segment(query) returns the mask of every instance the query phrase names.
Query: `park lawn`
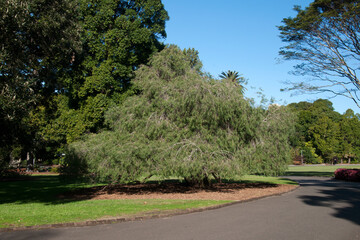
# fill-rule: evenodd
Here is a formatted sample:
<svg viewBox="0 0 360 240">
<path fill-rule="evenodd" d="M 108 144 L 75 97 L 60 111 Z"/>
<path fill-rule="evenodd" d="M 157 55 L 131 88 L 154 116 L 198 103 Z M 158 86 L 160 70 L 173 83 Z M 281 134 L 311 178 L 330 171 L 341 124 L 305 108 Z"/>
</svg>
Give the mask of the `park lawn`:
<svg viewBox="0 0 360 240">
<path fill-rule="evenodd" d="M 231 202 L 229 201 L 195 200 L 170 200 L 150 199 L 142 200 L 88 200 L 68 202 L 58 203 L 6 203 L 0 205 L 0 228 L 28 226 L 73 222 L 80 222 L 88 220 L 95 220 L 100 218 L 109 217 L 131 216 L 137 214 L 143 214 L 147 212 L 160 211 L 165 211 L 179 209 L 188 209 L 204 207 L 216 205 Z"/>
<path fill-rule="evenodd" d="M 57 196 L 62 193 L 71 190 L 93 186 L 85 183 L 79 183 L 71 181 L 60 181 L 60 176 L 27 176 L 25 180 L 0 182 L 0 228 L 28 226 L 73 222 L 80 222 L 88 220 L 94 220 L 102 218 L 130 216 L 145 214 L 148 212 L 152 212 L 199 208 L 217 205 L 231 202 L 232 201 L 203 200 L 165 200 L 161 199 L 117 200 L 61 200 Z M 272 177 L 250 176 L 246 176 L 234 180 L 245 182 L 266 182 L 272 184 L 297 184 L 286 179 Z"/>
<path fill-rule="evenodd" d="M 245 175 L 247 176 L 240 177 L 235 179 L 235 180 L 245 182 L 257 182 L 261 183 L 278 184 L 283 184 L 298 185 L 298 183 L 289 179 L 285 178 L 277 177 L 269 177 L 253 175 Z"/>
<path fill-rule="evenodd" d="M 63 192 L 80 188 L 91 187 L 85 183 L 67 182 L 60 181 L 59 176 L 28 176 L 26 180 L 0 182 L 0 228 L 27 226 L 61 223 L 72 222 L 79 222 L 89 220 L 93 220 L 105 217 L 115 217 L 137 215 L 143 213 L 157 211 L 166 211 L 180 209 L 191 209 L 212 206 L 227 203 L 232 201 L 198 200 L 162 200 L 158 199 L 136 200 L 84 200 L 78 201 L 62 200 L 56 197 Z"/>
<path fill-rule="evenodd" d="M 314 165 L 294 166 L 289 166 L 289 168 L 284 175 L 289 176 L 309 176 L 330 177 L 334 177 L 334 173 L 336 169 L 341 168 L 360 168 L 360 164 L 356 164 L 352 165 Z"/>
<path fill-rule="evenodd" d="M 221 180 L 225 183 L 234 182 L 254 183 L 259 183 L 278 184 L 283 184 L 298 185 L 298 183 L 289 179 L 280 177 L 273 177 L 254 175 L 244 175 L 246 176 L 241 176 L 235 177 L 232 179 L 223 179 Z M 156 177 L 158 176 L 153 176 L 149 179 L 150 183 L 152 181 L 159 181 L 163 179 Z M 181 181 L 181 178 L 173 177 L 167 180 L 171 181 Z M 215 181 L 214 179 L 211 180 Z"/>
<path fill-rule="evenodd" d="M 110 217 L 130 216 L 135 215 L 144 214 L 148 212 L 198 208 L 227 203 L 232 201 L 198 200 L 162 200 L 158 199 L 126 200 L 82 200 L 80 201 L 62 200 L 56 197 L 62 193 L 71 190 L 93 186 L 85 183 L 69 181 L 60 181 L 59 176 L 27 176 L 25 180 L 0 182 L 0 228 L 27 226 L 84 221 Z M 312 176 L 333 177 L 334 171 L 339 168 L 360 168 L 360 165 L 337 165 L 333 166 L 315 165 L 307 165 L 303 166 L 290 166 L 285 176 Z M 272 184 L 297 184 L 287 178 L 267 177 L 249 175 L 229 180 L 229 182 L 237 181 L 246 182 L 264 182 Z"/>
</svg>

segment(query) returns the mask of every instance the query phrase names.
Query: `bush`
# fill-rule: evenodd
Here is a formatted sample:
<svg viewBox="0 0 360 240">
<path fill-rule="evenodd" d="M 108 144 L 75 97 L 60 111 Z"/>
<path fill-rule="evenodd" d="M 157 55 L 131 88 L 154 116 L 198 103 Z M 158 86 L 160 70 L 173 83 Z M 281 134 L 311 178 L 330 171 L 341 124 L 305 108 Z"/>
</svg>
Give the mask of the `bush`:
<svg viewBox="0 0 360 240">
<path fill-rule="evenodd" d="M 360 181 L 360 169 L 337 169 L 335 172 L 335 178 L 340 180 L 353 181 Z"/>
</svg>

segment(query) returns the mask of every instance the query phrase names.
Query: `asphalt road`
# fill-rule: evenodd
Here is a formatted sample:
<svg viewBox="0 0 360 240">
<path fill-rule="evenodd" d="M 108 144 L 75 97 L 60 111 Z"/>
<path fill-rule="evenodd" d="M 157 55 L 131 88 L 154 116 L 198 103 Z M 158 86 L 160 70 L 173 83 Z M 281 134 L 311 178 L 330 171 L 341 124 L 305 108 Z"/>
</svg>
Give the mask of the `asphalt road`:
<svg viewBox="0 0 360 240">
<path fill-rule="evenodd" d="M 203 239 L 210 240 L 221 240 L 244 239 L 259 240 L 264 239 L 268 240 L 295 239 L 307 240 L 314 239 L 319 240 L 323 239 L 330 240 L 351 240 L 360 239 L 360 183 L 336 181 L 326 178 L 302 177 L 291 177 L 300 182 L 301 186 L 298 190 L 280 196 L 272 197 L 245 203 L 241 203 L 219 209 L 159 219 L 94 226 L 35 230 L 0 233 L 0 240 L 47 239 L 51 240 L 60 239 L 85 240 L 99 239 L 104 240 L 110 239 L 153 240 Z"/>
</svg>

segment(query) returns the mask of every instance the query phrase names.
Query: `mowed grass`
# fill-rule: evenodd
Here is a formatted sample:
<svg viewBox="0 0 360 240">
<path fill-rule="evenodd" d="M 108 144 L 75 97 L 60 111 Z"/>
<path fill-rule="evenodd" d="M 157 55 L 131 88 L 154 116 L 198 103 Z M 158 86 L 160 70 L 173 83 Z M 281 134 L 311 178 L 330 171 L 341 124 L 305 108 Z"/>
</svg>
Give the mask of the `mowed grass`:
<svg viewBox="0 0 360 240">
<path fill-rule="evenodd" d="M 288 171 L 284 174 L 287 176 L 309 176 L 328 177 L 334 177 L 334 172 L 339 168 L 360 168 L 360 165 L 356 164 L 352 164 L 354 165 L 314 165 L 294 166 L 289 166 L 289 167 Z"/>
<path fill-rule="evenodd" d="M 0 228 L 31 226 L 60 223 L 75 222 L 79 222 L 104 218 L 143 215 L 150 212 L 166 211 L 207 207 L 232 202 L 230 201 L 204 200 L 164 200 L 160 199 L 132 200 L 83 200 L 79 201 L 59 199 L 58 195 L 67 191 L 94 186 L 83 183 L 79 183 L 70 181 L 60 181 L 60 176 L 28 176 L 25 180 L 0 182 Z M 250 176 L 246 176 L 228 182 L 240 181 L 248 183 L 253 182 L 265 182 L 271 184 L 297 184 L 287 179 L 272 177 Z"/>
<path fill-rule="evenodd" d="M 63 192 L 79 188 L 90 187 L 85 183 L 61 182 L 58 176 L 29 176 L 26 180 L 14 181 L 0 182 L 0 228 L 41 225 L 48 224 L 72 222 L 79 222 L 89 220 L 93 220 L 105 217 L 115 217 L 136 215 L 156 211 L 166 211 L 178 209 L 190 209 L 211 206 L 231 202 L 229 201 L 201 200 L 162 200 L 158 199 L 136 200 L 85 200 L 79 201 L 61 200 L 57 196 Z"/>
<path fill-rule="evenodd" d="M 275 184 L 285 184 L 294 185 L 298 185 L 298 183 L 289 179 L 278 177 L 269 177 L 250 175 L 245 175 L 247 176 L 236 178 L 235 180 L 243 182 L 251 182 Z"/>
<path fill-rule="evenodd" d="M 246 176 L 241 176 L 235 177 L 232 179 L 222 179 L 222 182 L 227 183 L 235 182 L 250 183 L 259 183 L 278 184 L 284 184 L 297 185 L 297 183 L 296 182 L 286 178 L 276 177 L 270 177 L 255 175 L 244 175 Z M 151 176 L 153 177 L 149 178 L 149 182 L 154 181 L 161 181 L 162 179 L 156 176 Z M 166 180 L 171 181 L 180 181 L 183 179 L 175 177 Z M 215 179 L 212 179 L 213 182 L 215 182 Z"/>
<path fill-rule="evenodd" d="M 12 227 L 29 226 L 71 222 L 81 222 L 87 220 L 93 220 L 108 217 L 115 217 L 128 216 L 155 211 L 162 211 L 178 209 L 189 209 L 210 206 L 229 202 L 231 201 L 221 201 L 203 200 L 199 201 L 191 200 L 170 200 L 149 199 L 145 200 L 91 200 L 53 204 L 35 203 L 24 203 L 20 204 L 16 203 L 12 203 L 2 204 L 0 207 L 0 228 Z"/>
</svg>

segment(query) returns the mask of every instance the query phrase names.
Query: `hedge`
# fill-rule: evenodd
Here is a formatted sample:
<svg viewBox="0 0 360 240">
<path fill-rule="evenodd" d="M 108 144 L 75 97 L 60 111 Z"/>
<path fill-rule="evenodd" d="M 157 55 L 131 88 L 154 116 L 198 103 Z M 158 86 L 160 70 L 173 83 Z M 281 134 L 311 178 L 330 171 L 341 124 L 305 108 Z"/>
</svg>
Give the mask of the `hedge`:
<svg viewBox="0 0 360 240">
<path fill-rule="evenodd" d="M 350 181 L 360 181 L 360 169 L 346 169 L 340 168 L 335 171 L 335 179 Z"/>
</svg>

